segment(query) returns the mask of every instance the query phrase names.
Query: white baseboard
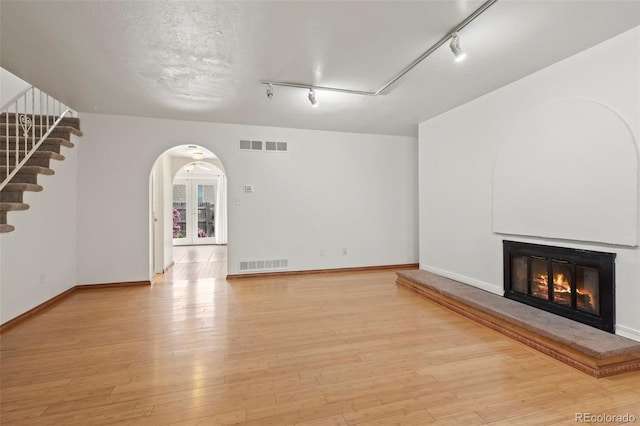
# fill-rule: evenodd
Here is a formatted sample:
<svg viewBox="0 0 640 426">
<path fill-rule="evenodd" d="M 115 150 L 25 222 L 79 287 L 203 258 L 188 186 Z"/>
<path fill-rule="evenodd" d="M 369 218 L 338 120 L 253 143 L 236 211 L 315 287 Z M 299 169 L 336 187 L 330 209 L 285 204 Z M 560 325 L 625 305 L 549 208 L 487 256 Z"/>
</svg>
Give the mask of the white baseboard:
<svg viewBox="0 0 640 426">
<path fill-rule="evenodd" d="M 504 293 L 503 287 L 493 284 L 482 281 L 462 275 L 423 264 L 420 264 L 420 269 L 438 275 L 457 281 L 476 287 L 494 294 L 501 295 L 501 297 Z"/>
<path fill-rule="evenodd" d="M 616 325 L 615 328 L 617 336 L 618 335 L 640 342 L 640 330 L 638 330 L 628 327 L 620 325 Z"/>
</svg>

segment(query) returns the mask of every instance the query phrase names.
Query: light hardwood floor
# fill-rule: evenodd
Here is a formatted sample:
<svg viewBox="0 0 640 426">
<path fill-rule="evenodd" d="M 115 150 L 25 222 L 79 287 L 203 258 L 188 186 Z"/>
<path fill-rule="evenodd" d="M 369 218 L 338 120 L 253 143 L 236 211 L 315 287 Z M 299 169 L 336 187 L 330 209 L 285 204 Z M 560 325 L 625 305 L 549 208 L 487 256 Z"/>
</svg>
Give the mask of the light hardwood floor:
<svg viewBox="0 0 640 426">
<path fill-rule="evenodd" d="M 576 413 L 616 415 L 630 413 L 640 421 L 640 372 L 601 379 L 593 378 L 428 301 L 405 288 L 395 286 L 394 272 L 339 273 L 227 281 L 209 278 L 190 279 L 193 273 L 188 267 L 181 278 L 176 269 L 152 286 L 80 291 L 41 314 L 7 332 L 1 339 L 1 425 L 177 424 L 320 425 L 349 425 L 502 424 L 507 425 L 574 424 Z"/>
<path fill-rule="evenodd" d="M 193 280 L 211 278 L 225 278 L 227 274 L 227 245 L 197 245 L 195 246 L 173 246 L 173 253 L 174 265 L 165 272 L 164 276 L 157 277 L 162 281 L 185 280 Z"/>
</svg>

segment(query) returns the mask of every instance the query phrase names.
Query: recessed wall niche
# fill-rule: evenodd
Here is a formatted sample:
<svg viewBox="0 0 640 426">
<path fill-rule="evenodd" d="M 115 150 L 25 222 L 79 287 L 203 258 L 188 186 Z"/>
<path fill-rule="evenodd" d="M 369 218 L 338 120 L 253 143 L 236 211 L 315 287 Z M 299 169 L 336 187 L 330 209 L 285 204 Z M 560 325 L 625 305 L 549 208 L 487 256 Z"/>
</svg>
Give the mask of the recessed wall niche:
<svg viewBox="0 0 640 426">
<path fill-rule="evenodd" d="M 638 246 L 638 148 L 628 125 L 616 112 L 597 102 L 583 99 L 565 99 L 538 105 L 523 113 L 499 151 L 494 168 L 493 183 L 493 231 L 497 233 L 603 243 L 628 246 Z"/>
</svg>

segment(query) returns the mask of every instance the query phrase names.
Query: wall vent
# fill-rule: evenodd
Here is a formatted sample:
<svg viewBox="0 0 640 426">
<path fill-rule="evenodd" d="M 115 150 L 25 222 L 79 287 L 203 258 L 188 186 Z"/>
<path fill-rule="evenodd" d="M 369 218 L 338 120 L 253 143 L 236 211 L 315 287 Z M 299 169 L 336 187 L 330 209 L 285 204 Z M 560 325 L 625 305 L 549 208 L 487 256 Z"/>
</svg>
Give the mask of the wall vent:
<svg viewBox="0 0 640 426">
<path fill-rule="evenodd" d="M 269 152 L 286 152 L 288 151 L 288 147 L 287 142 L 275 141 L 266 141 L 265 144 L 265 150 Z"/>
<path fill-rule="evenodd" d="M 264 260 L 242 261 L 239 262 L 239 272 L 252 272 L 278 270 L 288 269 L 288 259 L 272 259 L 268 260 Z"/>
<path fill-rule="evenodd" d="M 263 141 L 255 140 L 240 140 L 240 150 L 247 151 L 263 151 Z"/>
</svg>

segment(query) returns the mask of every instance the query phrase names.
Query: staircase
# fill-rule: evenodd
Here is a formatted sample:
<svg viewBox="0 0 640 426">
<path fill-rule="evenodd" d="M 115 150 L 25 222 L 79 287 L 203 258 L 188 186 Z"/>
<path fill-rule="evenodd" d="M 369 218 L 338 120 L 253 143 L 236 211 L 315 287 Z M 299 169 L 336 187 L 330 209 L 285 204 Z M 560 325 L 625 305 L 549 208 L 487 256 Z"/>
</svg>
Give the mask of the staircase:
<svg viewBox="0 0 640 426">
<path fill-rule="evenodd" d="M 61 153 L 62 147 L 73 148 L 74 144 L 70 141 L 71 135 L 82 136 L 78 118 L 72 117 L 63 117 L 56 127 L 51 128 L 52 124 L 58 120 L 59 116 L 27 115 L 30 122 L 29 131 L 25 132 L 20 120 L 21 113 L 0 113 L 0 179 L 4 179 L 12 173 L 18 163 L 29 154 L 29 150 L 33 145 L 37 147 L 25 163 L 0 191 L 0 233 L 12 232 L 15 228 L 7 223 L 8 212 L 27 210 L 30 206 L 23 201 L 24 191 L 37 192 L 43 191 L 43 187 L 38 184 L 38 175 L 52 175 L 56 172 L 50 168 L 50 160 L 62 161 L 66 158 Z M 42 136 L 47 136 L 38 147 L 37 145 Z"/>
</svg>

